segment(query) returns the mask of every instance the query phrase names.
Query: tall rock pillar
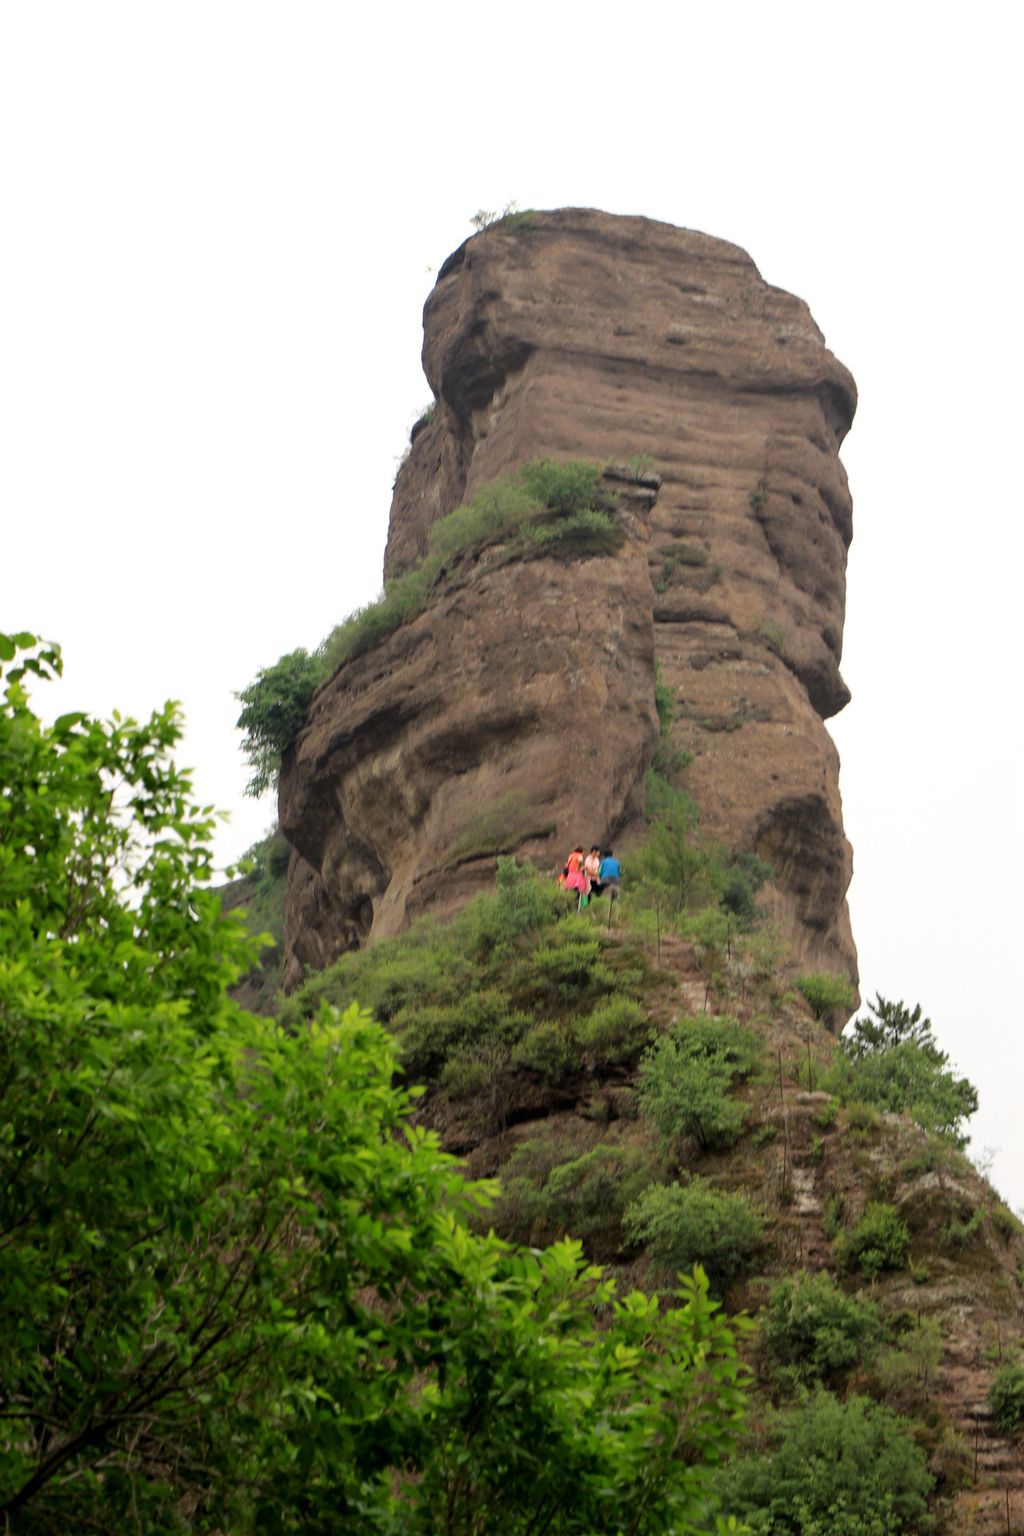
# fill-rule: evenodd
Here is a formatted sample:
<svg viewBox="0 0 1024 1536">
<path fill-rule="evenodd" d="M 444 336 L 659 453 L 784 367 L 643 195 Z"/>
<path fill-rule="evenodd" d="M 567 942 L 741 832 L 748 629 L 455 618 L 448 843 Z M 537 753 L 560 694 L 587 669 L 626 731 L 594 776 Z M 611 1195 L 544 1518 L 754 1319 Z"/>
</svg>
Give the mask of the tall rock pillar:
<svg viewBox="0 0 1024 1536">
<path fill-rule="evenodd" d="M 804 302 L 765 283 L 747 254 L 719 240 L 651 221 L 570 209 L 507 220 L 470 239 L 446 261 L 425 307 L 423 364 L 438 404 L 416 433 L 395 487 L 384 569 L 391 578 L 423 556 L 430 526 L 489 482 L 538 456 L 636 465 L 639 499 L 648 468 L 660 479 L 621 554 L 602 562 L 511 564 L 454 585 L 428 613 L 340 672 L 321 691 L 282 776 L 282 824 L 294 848 L 286 933 L 292 978 L 369 934 L 392 932 L 413 912 L 461 901 L 493 865 L 493 848 L 470 856 L 487 807 L 502 801 L 509 810 L 505 845 L 550 864 L 563 855 L 566 837 L 610 837 L 638 825 L 642 776 L 654 746 L 654 657 L 674 700 L 673 743 L 692 758 L 684 777 L 708 834 L 769 861 L 776 872 L 767 897 L 801 967 L 857 973 L 846 903 L 852 856 L 843 832 L 836 752 L 823 723 L 849 699 L 839 672 L 852 506 L 838 450 L 856 409 L 854 380 L 828 350 Z M 573 755 L 601 743 L 592 773 Z"/>
</svg>

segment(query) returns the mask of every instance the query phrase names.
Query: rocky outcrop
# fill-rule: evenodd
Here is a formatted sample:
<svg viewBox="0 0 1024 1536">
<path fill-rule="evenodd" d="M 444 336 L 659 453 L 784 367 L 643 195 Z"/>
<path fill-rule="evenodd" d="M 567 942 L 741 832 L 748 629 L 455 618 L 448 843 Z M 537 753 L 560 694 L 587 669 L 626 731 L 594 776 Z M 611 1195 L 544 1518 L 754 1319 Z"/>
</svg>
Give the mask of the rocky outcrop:
<svg viewBox="0 0 1024 1536">
<path fill-rule="evenodd" d="M 803 968 L 857 971 L 845 900 L 852 862 L 842 825 L 837 756 L 823 723 L 849 698 L 839 672 L 852 507 L 838 451 L 856 408 L 854 381 L 828 350 L 804 303 L 764 282 L 747 254 L 717 239 L 642 219 L 565 209 L 506 221 L 469 240 L 445 262 L 425 309 L 424 367 L 437 401 L 432 419 L 418 429 L 395 487 L 385 568 L 394 577 L 423 556 L 430 526 L 493 479 L 538 456 L 630 463 L 661 478 L 656 503 L 630 515 L 636 525 L 620 555 L 579 562 L 484 563 L 451 583 L 427 613 L 342 670 L 322 691 L 282 774 L 281 823 L 294 848 L 285 931 L 290 980 L 367 935 L 394 931 L 414 911 L 452 906 L 480 881 L 498 842 L 549 864 L 564 854 L 566 839 L 615 837 L 637 819 L 641 779 L 654 743 L 653 656 L 675 701 L 674 743 L 693 757 L 685 777 L 709 834 L 773 863 L 772 904 Z"/>
<path fill-rule="evenodd" d="M 646 543 L 657 482 L 615 479 L 623 546 L 615 554 L 582 558 L 510 559 L 503 545 L 469 556 L 449 572 L 441 594 L 428 611 L 340 670 L 314 698 L 308 723 L 285 762 L 280 795 L 281 826 L 293 847 L 285 920 L 286 986 L 367 938 L 391 935 L 419 912 L 449 912 L 493 878 L 495 853 L 507 849 L 550 866 L 569 842 L 585 832 L 607 842 L 642 819 L 642 780 L 658 734 L 654 689 L 653 604 Z"/>
</svg>

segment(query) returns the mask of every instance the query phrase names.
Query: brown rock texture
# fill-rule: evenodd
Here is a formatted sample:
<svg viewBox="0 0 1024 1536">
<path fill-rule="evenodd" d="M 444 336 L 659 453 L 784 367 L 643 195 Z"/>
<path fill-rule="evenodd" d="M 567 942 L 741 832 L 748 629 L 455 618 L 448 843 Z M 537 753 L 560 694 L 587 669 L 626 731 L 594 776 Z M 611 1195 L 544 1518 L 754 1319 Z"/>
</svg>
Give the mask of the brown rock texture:
<svg viewBox="0 0 1024 1536">
<path fill-rule="evenodd" d="M 845 897 L 852 858 L 843 832 L 836 751 L 822 723 L 849 699 L 839 671 L 852 506 L 838 451 L 856 408 L 853 379 L 828 350 L 804 302 L 765 283 L 744 251 L 714 238 L 647 220 L 572 209 L 508 219 L 465 242 L 445 263 L 425 307 L 424 367 L 438 405 L 416 434 L 395 486 L 385 567 L 390 578 L 423 555 L 430 526 L 493 479 L 536 457 L 630 463 L 661 478 L 657 501 L 629 513 L 634 528 L 620 555 L 567 564 L 550 560 L 464 570 L 426 614 L 338 673 L 316 697 L 309 724 L 284 765 L 281 823 L 294 848 L 286 921 L 289 981 L 369 935 L 394 932 L 414 911 L 450 907 L 481 882 L 494 857 L 471 859 L 473 821 L 498 802 L 508 809 L 508 847 L 551 865 L 575 838 L 608 839 L 637 824 L 643 775 L 655 741 L 653 657 L 675 700 L 674 744 L 693 756 L 684 778 L 711 835 L 773 863 L 771 902 L 800 968 L 857 973 Z"/>
<path fill-rule="evenodd" d="M 508 560 L 501 545 L 461 561 L 428 611 L 340 670 L 313 700 L 309 721 L 286 761 L 281 781 L 280 824 L 293 848 L 285 913 L 286 986 L 369 938 L 392 935 L 419 912 L 448 912 L 493 880 L 495 852 L 507 849 L 551 867 L 584 828 L 605 841 L 642 822 L 642 780 L 659 732 L 654 700 L 653 604 L 647 552 L 648 526 L 657 483 L 617 482 L 624 546 L 614 555 L 575 559 Z"/>
</svg>

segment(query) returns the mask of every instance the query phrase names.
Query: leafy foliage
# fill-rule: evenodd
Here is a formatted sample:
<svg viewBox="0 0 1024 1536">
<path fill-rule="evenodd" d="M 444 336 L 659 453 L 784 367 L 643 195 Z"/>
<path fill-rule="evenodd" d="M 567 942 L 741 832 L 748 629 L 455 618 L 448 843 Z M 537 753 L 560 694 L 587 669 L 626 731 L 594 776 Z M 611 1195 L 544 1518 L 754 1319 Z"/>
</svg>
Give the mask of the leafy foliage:
<svg viewBox="0 0 1024 1536">
<path fill-rule="evenodd" d="M 514 474 L 484 487 L 472 501 L 439 520 L 429 531 L 427 555 L 412 569 L 387 582 L 382 596 L 347 617 L 312 654 L 298 649 L 261 671 L 238 696 L 243 706 L 237 725 L 243 732 L 243 751 L 253 771 L 247 792 L 257 797 L 277 781 L 282 756 L 304 723 L 313 693 L 339 666 L 376 646 L 388 635 L 426 610 L 440 584 L 464 556 L 500 542 L 507 545 L 509 558 L 528 559 L 550 556 L 566 559 L 615 553 L 625 537 L 614 518 L 614 497 L 599 486 L 601 469 L 587 463 L 534 460 Z"/>
<path fill-rule="evenodd" d="M 322 660 L 318 652 L 311 654 L 300 648 L 282 657 L 273 666 L 260 670 L 253 682 L 236 696 L 243 706 L 236 725 L 243 733 L 243 752 L 253 772 L 245 793 L 257 798 L 277 782 L 282 754 L 292 742 L 306 719 L 311 698 L 323 675 Z"/>
<path fill-rule="evenodd" d="M 948 1069 L 948 1055 L 939 1049 L 933 1037 L 931 1021 L 922 1017 L 920 1004 L 909 1010 L 902 1002 L 891 1002 L 878 995 L 869 1006 L 870 1015 L 856 1020 L 852 1032 L 840 1041 L 845 1058 L 828 1077 L 829 1084 L 845 1100 L 856 1099 L 889 1113 L 905 1113 L 926 1130 L 945 1136 L 961 1149 L 967 1142 L 963 1122 L 977 1110 L 978 1094 L 971 1082 Z"/>
<path fill-rule="evenodd" d="M 988 1393 L 988 1401 L 998 1428 L 1003 1434 L 1016 1435 L 1024 1432 L 1024 1366 L 1017 1362 L 1006 1362 L 995 1374 Z"/>
<path fill-rule="evenodd" d="M 933 1482 L 906 1420 L 860 1396 L 841 1402 L 820 1389 L 802 1405 L 776 1416 L 765 1452 L 742 1457 L 720 1474 L 719 1487 L 727 1506 L 746 1521 L 755 1536 L 896 1536 L 919 1529 L 927 1514 L 927 1501 Z"/>
<path fill-rule="evenodd" d="M 631 905 L 640 910 L 657 909 L 672 918 L 679 932 L 689 937 L 694 922 L 703 923 L 705 931 L 715 926 L 732 936 L 747 927 L 756 915 L 755 894 L 772 874 L 771 866 L 751 854 L 733 854 L 700 834 L 697 808 L 691 797 L 670 782 L 669 775 L 688 764 L 688 755 L 671 751 L 668 732 L 676 708 L 670 692 L 656 671 L 656 700 L 661 730 L 659 746 L 645 780 L 647 830 L 643 842 L 631 859 Z"/>
<path fill-rule="evenodd" d="M 634 1061 L 652 1030 L 634 996 L 643 983 L 642 956 L 570 909 L 554 882 L 541 878 L 528 864 L 500 858 L 494 893 L 476 898 L 445 925 L 432 919 L 415 922 L 405 933 L 346 956 L 308 980 L 284 1004 L 278 1016 L 286 1029 L 299 1030 L 325 1000 L 339 1007 L 362 998 L 394 1034 L 406 1079 L 439 1087 L 458 1100 L 487 1099 L 476 1107 L 486 1116 L 494 1114 L 501 1076 L 515 1069 L 536 1071 L 549 1080 Z M 608 962 L 609 945 L 614 945 L 615 970 Z"/>
<path fill-rule="evenodd" d="M 431 1135 L 413 1126 L 388 1037 L 362 1010 L 323 1011 L 309 1028 L 294 1036 L 236 1008 L 226 989 L 251 959 L 253 944 L 208 888 L 210 819 L 169 757 L 180 728 L 170 705 L 143 725 L 68 715 L 44 727 L 29 708 L 22 680 L 60 670 L 59 653 L 24 636 L 0 636 L 0 664 L 30 650 L 8 673 L 0 716 L 0 1313 L 0 1515 L 17 1530 L 304 1532 L 427 1533 L 572 1536 L 635 1532 L 710 1528 L 708 1470 L 728 1452 L 742 1415 L 742 1376 L 733 1335 L 696 1272 L 668 1311 L 638 1292 L 622 1298 L 572 1241 L 522 1255 L 465 1225 L 493 1191 L 467 1183 Z M 494 942 L 530 923 L 532 894 L 490 916 Z"/>
<path fill-rule="evenodd" d="M 706 1270 L 713 1284 L 725 1286 L 748 1266 L 763 1242 L 763 1220 L 742 1195 L 719 1192 L 705 1179 L 696 1176 L 686 1185 L 650 1186 L 626 1212 L 625 1226 L 633 1241 L 647 1245 L 654 1261 L 667 1271 L 678 1272 L 698 1263 Z"/>
<path fill-rule="evenodd" d="M 560 1136 L 532 1137 L 516 1148 L 504 1171 L 501 1195 L 493 1210 L 494 1225 L 504 1237 L 532 1244 L 550 1242 L 571 1232 L 583 1240 L 594 1257 L 615 1258 L 622 1244 L 621 1223 L 625 1208 L 638 1196 L 651 1177 L 649 1160 L 642 1148 L 603 1141 L 583 1151 Z"/>
<path fill-rule="evenodd" d="M 761 1335 L 766 1353 L 776 1368 L 781 1368 L 787 1379 L 806 1384 L 831 1382 L 865 1360 L 883 1341 L 886 1330 L 875 1304 L 846 1294 L 829 1275 L 801 1273 L 774 1286 L 761 1319 Z"/>
<path fill-rule="evenodd" d="M 646 781 L 646 807 L 648 827 L 642 848 L 633 856 L 631 886 L 638 905 L 663 905 L 672 915 L 703 904 L 715 898 L 715 851 L 706 846 L 697 834 L 698 816 L 695 804 L 685 792 L 674 788 L 658 774 L 649 772 Z"/>
<path fill-rule="evenodd" d="M 794 985 L 807 1001 L 815 1017 L 820 1020 L 826 1019 L 835 1012 L 842 1011 L 848 1014 L 854 1005 L 855 995 L 850 982 L 843 976 L 830 973 L 812 973 L 795 977 Z"/>
<path fill-rule="evenodd" d="M 943 1347 L 942 1329 L 936 1319 L 919 1315 L 911 1320 L 904 1315 L 902 1328 L 893 1347 L 880 1351 L 871 1361 L 871 1371 L 874 1379 L 892 1405 L 900 1407 L 906 1404 L 911 1410 L 920 1404 L 921 1394 L 935 1376 L 941 1360 Z"/>
<path fill-rule="evenodd" d="M 638 1081 L 642 1114 L 666 1142 L 693 1136 L 704 1151 L 730 1146 L 741 1134 L 746 1118 L 746 1108 L 729 1096 L 734 1083 L 747 1077 L 758 1067 L 762 1053 L 756 1036 L 733 1019 L 704 1016 L 678 1021 L 669 1034 L 658 1040 L 642 1059 Z"/>
<path fill-rule="evenodd" d="M 636 1061 L 652 1035 L 652 1026 L 642 1006 L 630 997 L 613 994 L 602 1001 L 585 1017 L 578 1022 L 576 1030 L 577 1041 L 585 1063 L 591 1067 L 630 1064 Z"/>
<path fill-rule="evenodd" d="M 852 1267 L 857 1267 L 865 1278 L 874 1279 L 887 1270 L 898 1270 L 906 1265 L 909 1246 L 909 1232 L 906 1224 L 892 1205 L 881 1202 L 869 1202 L 863 1214 L 851 1228 L 840 1234 L 836 1244 L 838 1256 Z"/>
</svg>

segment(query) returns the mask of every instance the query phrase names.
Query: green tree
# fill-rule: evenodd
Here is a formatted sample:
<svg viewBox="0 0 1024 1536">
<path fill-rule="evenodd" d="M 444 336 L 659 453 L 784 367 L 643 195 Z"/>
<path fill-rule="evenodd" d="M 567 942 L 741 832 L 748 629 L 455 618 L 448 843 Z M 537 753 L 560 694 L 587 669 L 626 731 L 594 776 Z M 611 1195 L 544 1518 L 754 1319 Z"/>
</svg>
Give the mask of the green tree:
<svg viewBox="0 0 1024 1536">
<path fill-rule="evenodd" d="M 301 648 L 283 656 L 272 666 L 259 671 L 254 681 L 236 696 L 243 706 L 236 725 L 243 733 L 243 752 L 253 772 L 245 793 L 257 798 L 277 783 L 282 755 L 294 739 L 306 718 L 311 698 L 323 675 L 322 658 Z"/>
<path fill-rule="evenodd" d="M 998 1428 L 1003 1434 L 1018 1435 L 1024 1432 L 1024 1365 L 1018 1362 L 1005 1362 L 996 1373 L 988 1391 L 988 1401 Z"/>
<path fill-rule="evenodd" d="M 633 881 L 642 902 L 662 904 L 674 915 L 715 895 L 716 862 L 713 853 L 698 839 L 698 814 L 691 797 L 673 787 L 657 773 L 648 772 L 646 781 L 648 829 L 643 845 L 632 861 Z"/>
<path fill-rule="evenodd" d="M 835 1245 L 837 1256 L 849 1266 L 859 1268 L 865 1279 L 875 1279 L 884 1271 L 901 1269 L 906 1264 L 909 1250 L 909 1229 L 895 1207 L 887 1203 L 869 1201 L 863 1213 L 853 1226 L 839 1235 Z"/>
<path fill-rule="evenodd" d="M 60 671 L 59 652 L 22 635 L 0 642 L 0 1132 L 0 1512 L 7 1528 L 34 1536 L 61 1531 L 349 1533 L 611 1533 L 709 1529 L 707 1471 L 728 1451 L 742 1414 L 742 1377 L 733 1335 L 696 1273 L 668 1311 L 638 1293 L 621 1298 L 571 1241 L 525 1255 L 465 1224 L 494 1191 L 467 1182 L 433 1137 L 413 1125 L 388 1036 L 362 1010 L 324 1011 L 295 1036 L 237 1008 L 226 989 L 250 963 L 254 943 L 208 888 L 210 819 L 169 757 L 180 730 L 172 705 L 142 723 L 67 715 L 44 727 L 29 708 L 25 678 Z"/>
<path fill-rule="evenodd" d="M 877 994 L 868 1016 L 856 1020 L 851 1034 L 843 1037 L 841 1044 L 845 1059 L 828 1078 L 833 1090 L 846 1099 L 857 1099 L 883 1111 L 907 1114 L 925 1129 L 949 1138 L 960 1148 L 968 1143 L 963 1124 L 978 1108 L 978 1094 L 973 1084 L 948 1069 L 949 1056 L 935 1044 L 931 1021 L 923 1016 L 920 1004 L 909 1010 L 903 1002 L 890 1002 Z"/>
</svg>

